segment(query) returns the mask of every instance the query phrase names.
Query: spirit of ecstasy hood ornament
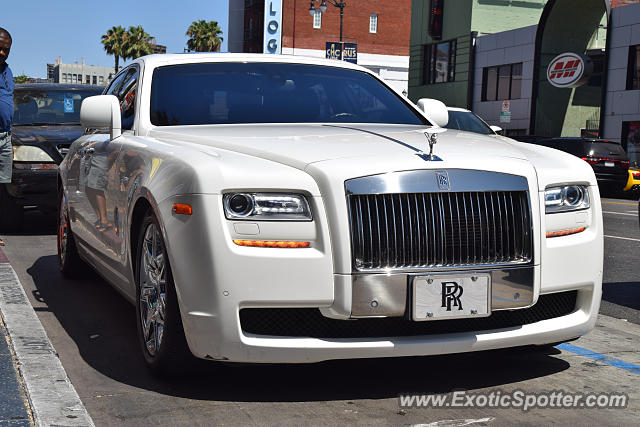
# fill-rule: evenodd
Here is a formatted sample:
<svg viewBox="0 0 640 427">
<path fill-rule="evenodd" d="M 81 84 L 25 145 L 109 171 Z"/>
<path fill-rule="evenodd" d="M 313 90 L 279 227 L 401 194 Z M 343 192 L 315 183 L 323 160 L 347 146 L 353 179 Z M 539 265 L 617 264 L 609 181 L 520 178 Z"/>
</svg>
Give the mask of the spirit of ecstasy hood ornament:
<svg viewBox="0 0 640 427">
<path fill-rule="evenodd" d="M 442 159 L 437 156 L 433 154 L 433 148 L 437 141 L 437 132 L 430 133 L 426 130 L 424 133 L 428 141 L 430 150 L 428 155 L 423 152 L 421 152 L 417 155 L 426 161 L 442 161 Z"/>
</svg>

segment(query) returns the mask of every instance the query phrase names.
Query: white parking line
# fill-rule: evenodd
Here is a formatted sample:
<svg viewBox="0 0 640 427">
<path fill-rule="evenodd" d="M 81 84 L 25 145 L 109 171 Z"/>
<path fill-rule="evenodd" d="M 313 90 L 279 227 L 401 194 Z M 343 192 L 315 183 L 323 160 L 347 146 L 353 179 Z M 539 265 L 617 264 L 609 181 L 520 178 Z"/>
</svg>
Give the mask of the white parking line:
<svg viewBox="0 0 640 427">
<path fill-rule="evenodd" d="M 476 424 L 486 424 L 494 420 L 494 417 L 486 417 L 488 418 L 472 419 L 458 419 L 444 420 L 433 422 L 426 424 L 415 424 L 411 427 L 458 427 L 471 425 Z"/>
<path fill-rule="evenodd" d="M 622 237 L 616 236 L 604 235 L 604 237 L 619 239 L 628 240 L 639 242 L 640 242 L 640 239 L 632 238 Z"/>
<path fill-rule="evenodd" d="M 617 212 L 607 211 L 603 211 L 603 213 L 608 214 L 626 215 L 627 216 L 638 216 L 638 213 L 634 212 L 635 213 L 627 213 Z"/>
</svg>

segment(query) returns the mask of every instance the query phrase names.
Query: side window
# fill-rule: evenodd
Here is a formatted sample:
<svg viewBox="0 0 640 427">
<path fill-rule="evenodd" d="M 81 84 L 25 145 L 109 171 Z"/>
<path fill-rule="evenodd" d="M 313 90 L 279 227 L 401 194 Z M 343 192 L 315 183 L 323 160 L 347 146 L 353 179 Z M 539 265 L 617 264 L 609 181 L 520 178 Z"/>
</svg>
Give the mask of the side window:
<svg viewBox="0 0 640 427">
<path fill-rule="evenodd" d="M 120 104 L 122 129 L 124 130 L 132 128 L 135 115 L 135 94 L 137 86 L 137 82 L 139 74 L 139 70 L 137 66 L 133 65 L 120 74 L 113 80 L 104 93 L 106 95 L 113 95 L 117 97 Z"/>
<path fill-rule="evenodd" d="M 118 88 L 117 93 L 114 93 L 120 101 L 120 105 L 122 125 L 122 130 L 131 129 L 133 125 L 135 114 L 136 93 L 138 77 L 139 77 L 139 70 L 137 66 L 132 66 L 125 74 L 122 85 Z"/>
<path fill-rule="evenodd" d="M 126 73 L 122 73 L 112 80 L 112 81 L 102 94 L 106 95 L 116 95 L 116 93 L 115 92 L 122 83 Z"/>
</svg>

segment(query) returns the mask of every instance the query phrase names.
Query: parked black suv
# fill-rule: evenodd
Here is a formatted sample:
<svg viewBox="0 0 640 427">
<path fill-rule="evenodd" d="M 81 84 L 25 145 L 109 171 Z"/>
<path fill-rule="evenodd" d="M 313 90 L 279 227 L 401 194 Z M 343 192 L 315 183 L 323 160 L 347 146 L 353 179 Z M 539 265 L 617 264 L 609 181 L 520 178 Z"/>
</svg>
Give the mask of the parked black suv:
<svg viewBox="0 0 640 427">
<path fill-rule="evenodd" d="M 621 191 L 625 186 L 628 180 L 628 170 L 630 161 L 621 145 L 617 142 L 599 139 L 577 138 L 545 138 L 535 137 L 535 141 L 529 140 L 524 140 L 516 135 L 515 139 L 533 143 L 557 149 L 577 156 L 588 162 L 594 170 L 599 187 L 606 192 L 617 191 Z"/>
<path fill-rule="evenodd" d="M 15 86 L 14 95 L 14 116 L 12 126 L 13 164 L 12 180 L 11 184 L 0 184 L 0 230 L 8 231 L 21 227 L 24 206 L 36 206 L 44 211 L 53 212 L 57 207 L 57 169 L 72 142 L 83 134 L 79 116 L 81 102 L 86 97 L 100 94 L 104 88 L 99 86 L 52 84 L 20 84 Z"/>
</svg>

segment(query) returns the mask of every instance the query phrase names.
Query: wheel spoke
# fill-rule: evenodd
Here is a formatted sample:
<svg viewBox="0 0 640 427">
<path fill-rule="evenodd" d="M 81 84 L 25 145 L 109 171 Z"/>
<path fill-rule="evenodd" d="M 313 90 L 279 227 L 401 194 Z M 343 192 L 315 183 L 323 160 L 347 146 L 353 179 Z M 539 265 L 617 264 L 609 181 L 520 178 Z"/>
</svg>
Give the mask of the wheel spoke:
<svg viewBox="0 0 640 427">
<path fill-rule="evenodd" d="M 140 270 L 139 282 L 140 290 L 139 302 L 140 318 L 145 345 L 150 355 L 155 356 L 161 345 L 164 332 L 164 327 L 166 319 L 166 263 L 161 234 L 155 224 L 149 224 L 144 232 L 142 244 L 142 255 L 139 260 Z"/>
</svg>

